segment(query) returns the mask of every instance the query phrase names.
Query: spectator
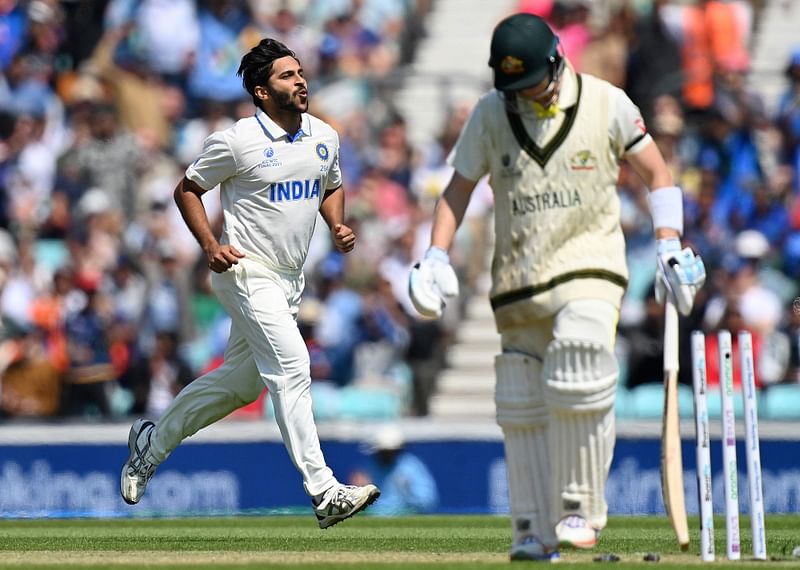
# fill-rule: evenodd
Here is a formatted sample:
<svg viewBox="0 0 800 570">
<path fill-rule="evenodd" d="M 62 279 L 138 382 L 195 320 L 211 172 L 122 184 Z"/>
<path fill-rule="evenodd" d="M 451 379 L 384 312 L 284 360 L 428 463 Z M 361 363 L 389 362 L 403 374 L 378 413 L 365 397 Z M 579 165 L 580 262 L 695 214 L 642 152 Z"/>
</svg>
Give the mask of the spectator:
<svg viewBox="0 0 800 570">
<path fill-rule="evenodd" d="M 200 35 L 197 52 L 188 80 L 188 92 L 194 104 L 207 100 L 212 100 L 230 103 L 241 98 L 241 83 L 236 74 L 241 54 L 257 43 L 258 37 L 253 37 L 250 31 L 255 31 L 250 20 L 248 12 L 243 3 L 233 0 L 211 0 L 203 3 L 199 13 L 199 29 Z"/>
<path fill-rule="evenodd" d="M 134 260 L 128 255 L 122 254 L 118 259 L 117 263 L 110 271 L 104 287 L 113 304 L 113 311 L 114 317 L 132 323 L 137 327 L 142 324 L 147 304 L 147 292 L 148 286 L 146 280 Z"/>
<path fill-rule="evenodd" d="M 345 265 L 344 255 L 337 253 L 331 253 L 321 263 L 318 269 L 320 282 L 319 297 L 323 305 L 319 321 L 315 327 L 315 339 L 323 350 L 330 365 L 330 373 L 327 378 L 339 386 L 347 386 L 355 377 L 355 355 L 356 349 L 363 339 L 363 301 L 360 295 L 346 284 L 344 279 Z"/>
<path fill-rule="evenodd" d="M 784 142 L 782 159 L 788 164 L 792 165 L 796 173 L 800 168 L 800 46 L 792 52 L 786 68 L 785 74 L 789 84 L 779 100 L 776 122 L 782 133 Z M 800 176 L 795 175 L 795 189 L 800 191 Z"/>
<path fill-rule="evenodd" d="M 735 303 L 730 303 L 726 308 L 719 325 L 710 334 L 706 334 L 706 359 L 707 383 L 710 388 L 720 389 L 721 382 L 720 373 L 720 359 L 718 338 L 717 333 L 722 330 L 726 330 L 730 332 L 732 339 L 732 351 L 730 356 L 732 363 L 734 390 L 742 391 L 741 377 L 738 332 L 748 330 L 742 314 Z M 753 355 L 755 382 L 757 388 L 763 387 L 759 365 L 760 354 L 762 347 L 762 336 L 754 331 L 750 331 L 752 335 Z"/>
<path fill-rule="evenodd" d="M 23 7 L 18 0 L 6 0 L 0 3 L 0 26 L 5 31 L 0 37 L 0 66 L 4 72 L 14 56 L 18 53 L 24 43 L 27 31 L 28 23 Z"/>
<path fill-rule="evenodd" d="M 195 0 L 141 0 L 134 16 L 144 57 L 150 69 L 158 74 L 167 82 L 181 86 L 185 85 L 185 76 L 192 64 L 197 51 L 200 33 Z M 180 30 L 179 35 L 174 32 Z"/>
<path fill-rule="evenodd" d="M 327 354 L 318 342 L 316 329 L 319 324 L 324 309 L 322 303 L 318 300 L 307 296 L 301 303 L 297 319 L 299 329 L 309 351 L 310 373 L 313 381 L 325 381 L 331 378 L 332 372 L 332 366 Z"/>
<path fill-rule="evenodd" d="M 146 345 L 150 344 L 159 331 L 174 331 L 180 344 L 191 340 L 194 325 L 189 304 L 190 300 L 189 295 L 191 287 L 189 274 L 181 268 L 175 247 L 170 241 L 162 240 L 155 245 L 156 262 L 150 269 L 148 279 L 149 286 L 144 316 L 143 331 Z"/>
<path fill-rule="evenodd" d="M 384 516 L 392 516 L 433 512 L 436 508 L 439 500 L 436 482 L 429 470 L 421 459 L 406 449 L 402 432 L 395 425 L 379 429 L 367 448 L 370 462 L 363 470 L 358 470 L 351 475 L 351 484 L 362 485 L 372 483 L 378 485 L 382 492 L 381 500 L 370 509 L 373 514 Z"/>
<path fill-rule="evenodd" d="M 422 318 L 413 306 L 409 296 L 406 277 L 417 257 L 417 227 L 409 226 L 395 241 L 393 246 L 381 267 L 381 274 L 391 278 L 391 287 L 397 301 L 409 316 L 410 325 L 409 329 L 410 335 L 406 360 L 412 371 L 412 397 L 410 413 L 415 416 L 423 417 L 430 413 L 430 400 L 435 391 L 439 373 L 446 366 L 446 349 L 451 341 L 449 327 L 443 321 Z"/>
<path fill-rule="evenodd" d="M 163 330 L 156 333 L 154 346 L 151 351 L 134 362 L 119 383 L 133 393 L 133 405 L 129 413 L 136 415 L 145 415 L 155 419 L 160 418 L 163 412 L 181 390 L 193 380 L 193 372 L 188 365 L 178 354 L 178 336 L 174 331 Z"/>
<path fill-rule="evenodd" d="M 3 328 L 3 339 L 0 343 L 0 416 L 39 418 L 51 417 L 59 414 L 62 377 L 48 356 L 42 336 L 38 330 L 4 319 Z"/>
<path fill-rule="evenodd" d="M 108 299 L 99 290 L 99 275 L 83 273 L 76 276 L 76 283 L 86 296 L 86 306 L 78 313 L 68 316 L 65 325 L 70 363 L 65 390 L 65 414 L 72 416 L 101 416 L 107 418 L 111 416 L 111 393 L 116 376 L 111 362 L 107 332 L 111 322 Z"/>
<path fill-rule="evenodd" d="M 73 275 L 94 274 L 111 308 L 102 325 L 115 375 L 123 374 L 144 348 L 152 347 L 156 328 L 142 312 L 157 299 L 142 291 L 143 274 L 159 276 L 170 263 L 182 284 L 160 299 L 179 304 L 181 349 L 196 370 L 206 369 L 221 352 L 230 323 L 208 297 L 187 285 L 197 259 L 194 242 L 170 199 L 173 181 L 201 150 L 204 137 L 256 112 L 250 99 L 242 97 L 234 66 L 258 33 L 286 39 L 298 51 L 312 85 L 314 110 L 335 123 L 340 134 L 340 157 L 352 226 L 363 237 L 352 266 L 354 300 L 363 310 L 355 322 L 354 375 L 373 362 L 375 376 L 401 378 L 413 368 L 418 397 L 411 413 L 420 414 L 444 364 L 450 332 L 471 293 L 486 290 L 486 256 L 493 199 L 484 182 L 472 199 L 451 256 L 464 288 L 464 298 L 450 307 L 449 321 L 436 332 L 409 307 L 404 283 L 396 284 L 391 271 L 406 272 L 402 241 L 420 257 L 426 246 L 433 204 L 453 170 L 445 160 L 474 102 L 462 94 L 463 80 L 453 75 L 440 90 L 442 110 L 454 109 L 438 142 L 414 140 L 412 118 L 399 112 L 393 72 L 410 61 L 432 2 L 395 0 L 23 0 L 0 1 L 0 215 L 0 227 L 12 240 L 13 258 L 0 251 L 0 296 L 8 313 L 45 331 L 46 349 L 56 370 L 68 371 L 65 324 L 83 309 L 86 295 L 72 284 Z M 563 42 L 581 70 L 624 83 L 684 191 L 685 238 L 706 260 L 713 280 L 698 297 L 697 314 L 682 321 L 685 331 L 705 317 L 706 326 L 717 326 L 728 302 L 740 302 L 744 318 L 758 328 L 775 329 L 795 295 L 800 267 L 800 50 L 794 48 L 786 62 L 786 86 L 771 117 L 760 100 L 762 83 L 747 76 L 760 61 L 743 50 L 760 9 L 741 1 L 604 3 L 567 0 L 519 0 L 518 8 L 548 18 L 560 28 Z M 652 245 L 639 181 L 624 172 L 619 184 L 631 276 L 621 318 L 625 334 L 643 334 L 647 325 L 645 297 L 652 280 Z M 735 236 L 750 229 L 763 234 L 770 248 L 757 262 L 730 255 Z M 324 234 L 306 260 L 309 275 L 316 275 L 329 247 Z M 223 228 L 219 200 L 204 201 L 216 234 Z M 153 252 L 164 239 L 175 247 L 174 260 L 163 263 Z M 772 352 L 774 332 L 762 335 L 763 353 Z M 681 64 L 688 73 L 697 66 L 703 73 L 682 83 Z M 118 260 L 125 256 L 138 266 L 134 271 Z M 408 356 L 395 354 L 408 341 Z M 395 303 L 383 296 L 391 285 Z M 682 382 L 691 368 L 682 364 Z M 762 371 L 763 384 L 773 378 Z"/>
<path fill-rule="evenodd" d="M 786 372 L 784 381 L 790 383 L 800 384 L 800 301 L 794 299 L 790 310 L 787 324 L 782 331 L 785 335 L 789 346 L 789 356 L 787 360 Z"/>
<path fill-rule="evenodd" d="M 363 321 L 364 341 L 359 347 L 360 365 L 357 370 L 358 378 L 362 380 L 372 377 L 379 380 L 395 381 L 402 391 L 406 391 L 409 372 L 404 358 L 410 342 L 409 319 L 392 292 L 391 283 L 391 276 L 380 274 L 380 268 L 364 297 L 364 316 Z"/>
<path fill-rule="evenodd" d="M 137 177 L 141 174 L 141 149 L 134 137 L 120 126 L 114 106 L 109 104 L 94 104 L 91 109 L 89 119 L 90 137 L 85 143 L 69 151 L 63 160 L 72 163 L 79 169 L 81 180 L 85 188 L 97 187 L 106 193 L 112 208 L 125 214 L 129 220 L 135 211 L 135 198 L 137 194 L 134 190 Z"/>
<path fill-rule="evenodd" d="M 303 63 L 307 75 L 315 76 L 318 65 L 318 54 L 319 34 L 315 29 L 303 25 L 296 12 L 284 6 L 276 10 L 275 8 L 260 0 L 248 0 L 256 21 L 264 36 L 273 38 L 285 44 L 294 46 L 294 51 Z"/>
<path fill-rule="evenodd" d="M 656 302 L 654 288 L 651 287 L 649 293 L 644 300 L 644 318 L 630 327 L 621 323 L 619 333 L 623 337 L 628 348 L 627 361 L 627 378 L 626 387 L 632 389 L 641 384 L 663 382 L 664 309 Z"/>
<path fill-rule="evenodd" d="M 132 29 L 128 27 L 111 29 L 102 37 L 86 67 L 87 71 L 103 81 L 113 96 L 119 116 L 119 122 L 125 130 L 137 135 L 145 134 L 156 138 L 161 145 L 166 145 L 170 138 L 169 126 L 162 101 L 162 93 L 164 86 L 157 74 L 148 66 L 145 54 L 141 50 L 130 48 Z M 115 133 L 108 132 L 106 139 Z"/>
</svg>

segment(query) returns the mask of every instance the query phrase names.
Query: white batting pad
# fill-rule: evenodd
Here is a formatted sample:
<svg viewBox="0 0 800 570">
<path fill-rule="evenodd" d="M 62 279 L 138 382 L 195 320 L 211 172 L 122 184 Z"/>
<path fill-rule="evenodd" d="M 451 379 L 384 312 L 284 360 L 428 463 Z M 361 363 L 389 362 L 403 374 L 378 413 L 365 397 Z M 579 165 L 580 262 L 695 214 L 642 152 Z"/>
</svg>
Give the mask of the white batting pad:
<svg viewBox="0 0 800 570">
<path fill-rule="evenodd" d="M 554 491 L 552 508 L 557 520 L 573 514 L 582 515 L 594 528 L 601 529 L 606 525 L 607 509 L 604 491 L 615 443 L 615 432 L 613 408 L 618 370 L 616 361 L 611 351 L 599 343 L 575 339 L 558 339 L 549 344 L 543 367 L 544 390 L 550 419 L 548 444 L 551 450 L 551 482 Z"/>
<path fill-rule="evenodd" d="M 520 544 L 527 536 L 536 536 L 545 546 L 554 547 L 558 544 L 549 507 L 551 503 L 549 482 L 550 476 L 547 432 L 548 428 L 548 417 L 541 381 L 541 363 L 533 357 L 518 353 L 498 354 L 495 359 L 496 381 L 495 399 L 497 412 L 497 421 L 503 430 L 510 505 L 513 529 L 514 544 Z"/>
</svg>

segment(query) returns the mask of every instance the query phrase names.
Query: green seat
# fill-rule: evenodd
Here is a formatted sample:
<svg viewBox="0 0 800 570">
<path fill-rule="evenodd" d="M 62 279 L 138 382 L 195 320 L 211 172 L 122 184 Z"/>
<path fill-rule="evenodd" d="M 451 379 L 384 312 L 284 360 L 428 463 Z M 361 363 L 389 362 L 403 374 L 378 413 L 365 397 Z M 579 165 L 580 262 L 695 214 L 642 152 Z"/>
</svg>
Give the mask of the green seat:
<svg viewBox="0 0 800 570">
<path fill-rule="evenodd" d="M 38 239 L 34 245 L 34 255 L 38 263 L 53 272 L 68 263 L 70 259 L 70 254 L 64 241 L 59 239 Z"/>
<path fill-rule="evenodd" d="M 621 419 L 627 419 L 631 417 L 631 411 L 629 403 L 629 392 L 624 386 L 619 386 L 617 389 L 614 408 L 616 418 Z"/>
<path fill-rule="evenodd" d="M 639 385 L 629 391 L 627 405 L 628 417 L 643 419 L 659 419 L 663 416 L 664 396 L 664 388 L 663 383 L 656 382 Z M 693 397 L 691 388 L 682 384 L 678 384 L 678 405 L 680 418 L 693 418 Z"/>
<path fill-rule="evenodd" d="M 796 384 L 780 384 L 769 387 L 765 390 L 764 399 L 764 412 L 763 416 L 767 419 L 778 420 L 800 420 L 800 385 Z"/>
<path fill-rule="evenodd" d="M 721 394 L 718 388 L 710 388 L 707 392 L 707 401 L 708 415 L 710 420 L 713 419 L 717 420 L 720 419 L 722 414 L 721 409 Z"/>
<path fill-rule="evenodd" d="M 341 388 L 331 383 L 318 381 L 311 384 L 311 390 L 314 416 L 317 421 L 328 421 L 344 419 L 355 420 L 379 420 L 396 419 L 402 416 L 403 410 L 403 399 L 396 391 L 379 387 L 346 386 Z M 265 416 L 274 418 L 274 410 L 270 399 L 268 397 L 265 407 Z"/>
<path fill-rule="evenodd" d="M 641 419 L 654 419 L 661 418 L 663 411 L 664 392 L 662 383 L 653 382 L 639 385 L 630 390 L 628 394 L 628 401 L 629 417 Z"/>
<path fill-rule="evenodd" d="M 399 394 L 390 390 L 371 387 L 348 386 L 340 389 L 340 403 L 339 412 L 342 419 L 362 420 L 369 419 L 377 420 L 396 419 L 402 415 L 403 401 Z"/>
<path fill-rule="evenodd" d="M 336 420 L 341 418 L 342 405 L 341 390 L 335 385 L 328 382 L 320 381 L 312 381 L 310 390 L 312 398 L 312 412 L 316 421 L 327 421 Z M 264 403 L 264 416 L 270 418 L 275 418 L 274 407 L 271 397 L 266 397 Z"/>
<path fill-rule="evenodd" d="M 694 400 L 692 387 L 682 384 L 678 384 L 678 393 L 679 413 L 681 418 L 686 419 L 694 419 Z"/>
</svg>

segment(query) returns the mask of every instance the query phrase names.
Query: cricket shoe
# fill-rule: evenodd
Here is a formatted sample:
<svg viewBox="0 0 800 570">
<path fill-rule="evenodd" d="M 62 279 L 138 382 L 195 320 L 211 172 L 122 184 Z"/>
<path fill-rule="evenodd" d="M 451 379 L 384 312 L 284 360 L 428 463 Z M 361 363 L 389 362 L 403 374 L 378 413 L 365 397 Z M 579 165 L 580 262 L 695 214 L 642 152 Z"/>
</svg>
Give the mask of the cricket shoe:
<svg viewBox="0 0 800 570">
<path fill-rule="evenodd" d="M 546 547 L 537 537 L 531 535 L 524 537 L 510 549 L 510 561 L 514 562 L 521 561 L 535 561 L 555 563 L 561 562 L 559 552 L 555 549 Z"/>
<path fill-rule="evenodd" d="M 578 515 L 569 515 L 560 521 L 556 526 L 556 533 L 559 540 L 559 545 L 563 547 L 570 547 L 580 549 L 590 549 L 597 545 L 599 537 L 600 531 L 591 526 L 586 519 Z"/>
<path fill-rule="evenodd" d="M 150 440 L 155 424 L 151 421 L 139 419 L 134 422 L 129 433 L 128 442 L 129 456 L 122 468 L 120 484 L 120 493 L 125 502 L 132 505 L 138 503 L 144 494 L 148 483 L 155 472 L 157 466 L 146 459 L 150 449 Z"/>
<path fill-rule="evenodd" d="M 313 507 L 321 529 L 325 529 L 355 515 L 373 503 L 380 495 L 380 491 L 375 485 L 355 486 L 337 484 L 324 493 L 319 502 L 312 501 Z"/>
</svg>

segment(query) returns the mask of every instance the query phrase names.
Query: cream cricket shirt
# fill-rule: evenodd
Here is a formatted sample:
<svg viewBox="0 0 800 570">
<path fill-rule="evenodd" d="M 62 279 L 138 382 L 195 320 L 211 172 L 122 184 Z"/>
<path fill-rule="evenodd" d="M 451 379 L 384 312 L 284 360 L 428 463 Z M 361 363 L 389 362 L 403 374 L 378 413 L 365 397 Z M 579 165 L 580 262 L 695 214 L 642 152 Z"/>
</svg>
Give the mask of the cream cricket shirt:
<svg viewBox="0 0 800 570">
<path fill-rule="evenodd" d="M 206 139 L 202 154 L 186 171 L 186 176 L 207 192 L 219 184 L 224 218 L 222 243 L 233 245 L 248 257 L 277 270 L 294 273 L 302 270 L 324 192 L 341 186 L 341 174 L 338 161 L 339 143 L 336 131 L 323 121 L 309 114 L 303 114 L 300 132 L 293 138 L 259 109 L 254 116 L 240 120 L 228 129 L 214 133 Z"/>
<path fill-rule="evenodd" d="M 638 152 L 651 141 L 638 110 L 622 90 L 589 75 L 577 75 L 569 66 L 564 73 L 557 115 L 549 120 L 509 113 L 498 93 L 493 90 L 480 99 L 465 126 L 450 158 L 454 168 L 464 177 L 476 181 L 488 172 L 495 199 L 495 249 L 492 270 L 493 281 L 491 300 L 500 329 L 554 314 L 566 302 L 582 298 L 603 299 L 618 307 L 628 278 L 616 183 L 619 169 L 618 162 L 625 154 Z"/>
</svg>

